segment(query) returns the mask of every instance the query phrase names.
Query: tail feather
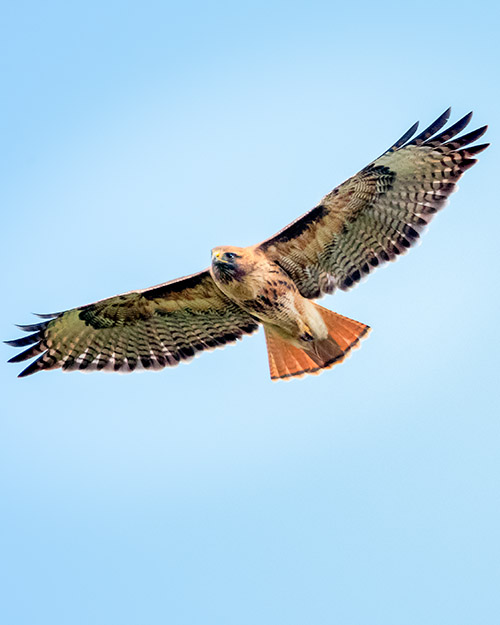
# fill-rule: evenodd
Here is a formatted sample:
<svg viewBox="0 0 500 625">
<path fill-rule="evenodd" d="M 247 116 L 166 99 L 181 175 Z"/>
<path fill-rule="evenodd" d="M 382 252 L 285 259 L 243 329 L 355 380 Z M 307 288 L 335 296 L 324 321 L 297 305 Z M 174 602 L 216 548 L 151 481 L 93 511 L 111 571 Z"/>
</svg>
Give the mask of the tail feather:
<svg viewBox="0 0 500 625">
<path fill-rule="evenodd" d="M 278 336 L 265 325 L 265 333 L 268 351 L 269 364 L 271 377 L 272 380 L 283 379 L 288 379 L 292 377 L 300 377 L 308 373 L 314 373 L 319 372 L 320 368 L 317 364 L 306 352 L 295 346 Z"/>
<path fill-rule="evenodd" d="M 353 348 L 359 345 L 360 340 L 365 337 L 370 331 L 370 327 L 362 323 L 336 313 L 318 305 L 316 305 L 320 312 L 328 328 L 329 335 L 339 346 L 344 352 L 348 352 Z"/>
<path fill-rule="evenodd" d="M 343 316 L 318 306 L 321 314 L 327 326 L 329 335 L 324 339 L 314 341 L 311 346 L 306 350 L 299 348 L 279 336 L 270 328 L 265 325 L 265 331 L 268 353 L 271 380 L 284 379 L 289 379 L 293 377 L 301 377 L 307 374 L 317 374 L 342 362 L 353 348 L 358 347 L 361 339 L 365 337 L 370 330 L 369 326 Z"/>
</svg>

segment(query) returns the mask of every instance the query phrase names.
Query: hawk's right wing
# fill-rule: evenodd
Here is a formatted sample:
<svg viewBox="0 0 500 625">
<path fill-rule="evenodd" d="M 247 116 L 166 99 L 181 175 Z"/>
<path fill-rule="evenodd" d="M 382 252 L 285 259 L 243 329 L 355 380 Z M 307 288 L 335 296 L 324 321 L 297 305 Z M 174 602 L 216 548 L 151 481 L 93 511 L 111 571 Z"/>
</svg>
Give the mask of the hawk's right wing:
<svg viewBox="0 0 500 625">
<path fill-rule="evenodd" d="M 177 365 L 181 360 L 189 360 L 197 353 L 230 343 L 258 329 L 258 321 L 227 298 L 216 286 L 207 270 L 145 290 L 131 292 L 53 315 L 41 315 L 46 321 L 37 324 L 18 327 L 33 334 L 7 343 L 15 347 L 31 345 L 27 350 L 13 357 L 9 362 L 20 362 L 36 356 L 40 356 L 21 373 L 20 378 L 45 369 L 61 368 L 65 370 L 106 370 L 128 372 L 143 368 L 160 368 Z"/>
</svg>

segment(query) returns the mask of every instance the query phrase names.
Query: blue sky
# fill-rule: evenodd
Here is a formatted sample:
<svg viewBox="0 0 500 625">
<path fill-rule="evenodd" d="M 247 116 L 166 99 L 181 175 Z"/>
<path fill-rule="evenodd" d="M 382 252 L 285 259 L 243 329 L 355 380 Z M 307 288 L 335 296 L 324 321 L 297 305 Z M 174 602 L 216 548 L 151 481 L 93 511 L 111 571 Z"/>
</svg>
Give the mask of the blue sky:
<svg viewBox="0 0 500 625">
<path fill-rule="evenodd" d="M 268 236 L 314 205 L 323 195 L 378 155 L 418 119 L 426 125 L 452 104 L 454 120 L 474 108 L 473 128 L 488 122 L 491 147 L 460 183 L 460 190 L 432 224 L 419 247 L 354 290 L 325 298 L 321 304 L 373 326 L 371 337 L 344 364 L 320 376 L 289 383 L 270 383 L 263 333 L 174 369 L 128 376 L 49 372 L 18 381 L 18 366 L 5 364 L 14 350 L 1 346 L 0 377 L 3 405 L 0 423 L 0 621 L 19 624 L 271 624 L 414 625 L 493 623 L 498 616 L 500 572 L 498 298 L 496 271 L 498 263 L 498 9 L 492 2 L 411 4 L 263 2 L 244 3 L 92 2 L 16 2 L 2 7 L 1 65 L 2 283 L 1 335 L 6 339 L 18 337 L 14 323 L 32 323 L 30 312 L 62 310 L 136 288 L 157 284 L 207 267 L 213 245 L 248 245 Z"/>
</svg>

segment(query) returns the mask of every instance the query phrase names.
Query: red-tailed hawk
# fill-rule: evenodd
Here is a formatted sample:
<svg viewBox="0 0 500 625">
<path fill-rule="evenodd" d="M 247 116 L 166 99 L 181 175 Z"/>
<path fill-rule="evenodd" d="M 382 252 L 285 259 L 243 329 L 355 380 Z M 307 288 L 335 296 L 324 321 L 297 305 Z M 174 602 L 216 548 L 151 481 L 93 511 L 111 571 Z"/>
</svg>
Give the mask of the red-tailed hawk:
<svg viewBox="0 0 500 625">
<path fill-rule="evenodd" d="M 338 288 L 347 290 L 380 265 L 394 259 L 412 246 L 424 228 L 444 205 L 464 172 L 477 162 L 474 157 L 489 144 L 469 146 L 486 132 L 486 126 L 457 138 L 470 121 L 472 114 L 467 115 L 446 130 L 441 131 L 451 114 L 449 109 L 414 139 L 417 123 L 381 156 L 324 197 L 317 206 L 266 241 L 248 248 L 218 247 L 213 249 L 211 267 L 199 273 L 144 290 L 130 292 L 57 314 L 41 315 L 43 322 L 19 327 L 32 334 L 7 343 L 15 347 L 31 346 L 8 362 L 19 362 L 38 356 L 19 376 L 26 376 L 45 369 L 132 371 L 139 369 L 158 369 L 190 359 L 200 352 L 234 342 L 264 325 L 272 379 L 285 379 L 319 372 L 341 362 L 368 332 L 368 326 L 325 309 L 311 301 Z"/>
</svg>

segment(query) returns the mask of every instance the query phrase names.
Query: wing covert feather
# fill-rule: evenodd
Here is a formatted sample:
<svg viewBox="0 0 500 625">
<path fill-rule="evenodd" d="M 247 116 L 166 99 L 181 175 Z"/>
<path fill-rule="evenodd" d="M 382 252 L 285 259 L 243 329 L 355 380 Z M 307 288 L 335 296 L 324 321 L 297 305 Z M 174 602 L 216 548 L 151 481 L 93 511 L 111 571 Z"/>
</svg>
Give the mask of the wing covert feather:
<svg viewBox="0 0 500 625">
<path fill-rule="evenodd" d="M 207 270 L 148 289 L 130 292 L 60 313 L 38 324 L 19 327 L 34 334 L 7 343 L 16 347 L 32 346 L 14 357 L 8 362 L 20 362 L 36 356 L 40 356 L 19 375 L 23 377 L 44 369 L 83 370 L 102 370 L 126 372 L 141 369 L 160 369 L 193 358 L 197 353 L 235 342 L 245 334 L 250 334 L 258 328 L 258 322 L 226 297 L 216 286 Z"/>
<path fill-rule="evenodd" d="M 425 227 L 445 204 L 463 173 L 477 162 L 474 156 L 486 148 L 488 144 L 466 147 L 485 133 L 487 126 L 454 139 L 467 125 L 472 117 L 470 113 L 436 136 L 446 123 L 450 113 L 449 109 L 412 141 L 411 139 L 417 128 L 417 123 L 380 157 L 324 197 L 316 207 L 258 246 L 273 260 L 289 273 L 303 296 L 313 299 L 338 288 L 347 290 L 378 266 L 392 260 L 409 249 L 416 241 Z"/>
</svg>

